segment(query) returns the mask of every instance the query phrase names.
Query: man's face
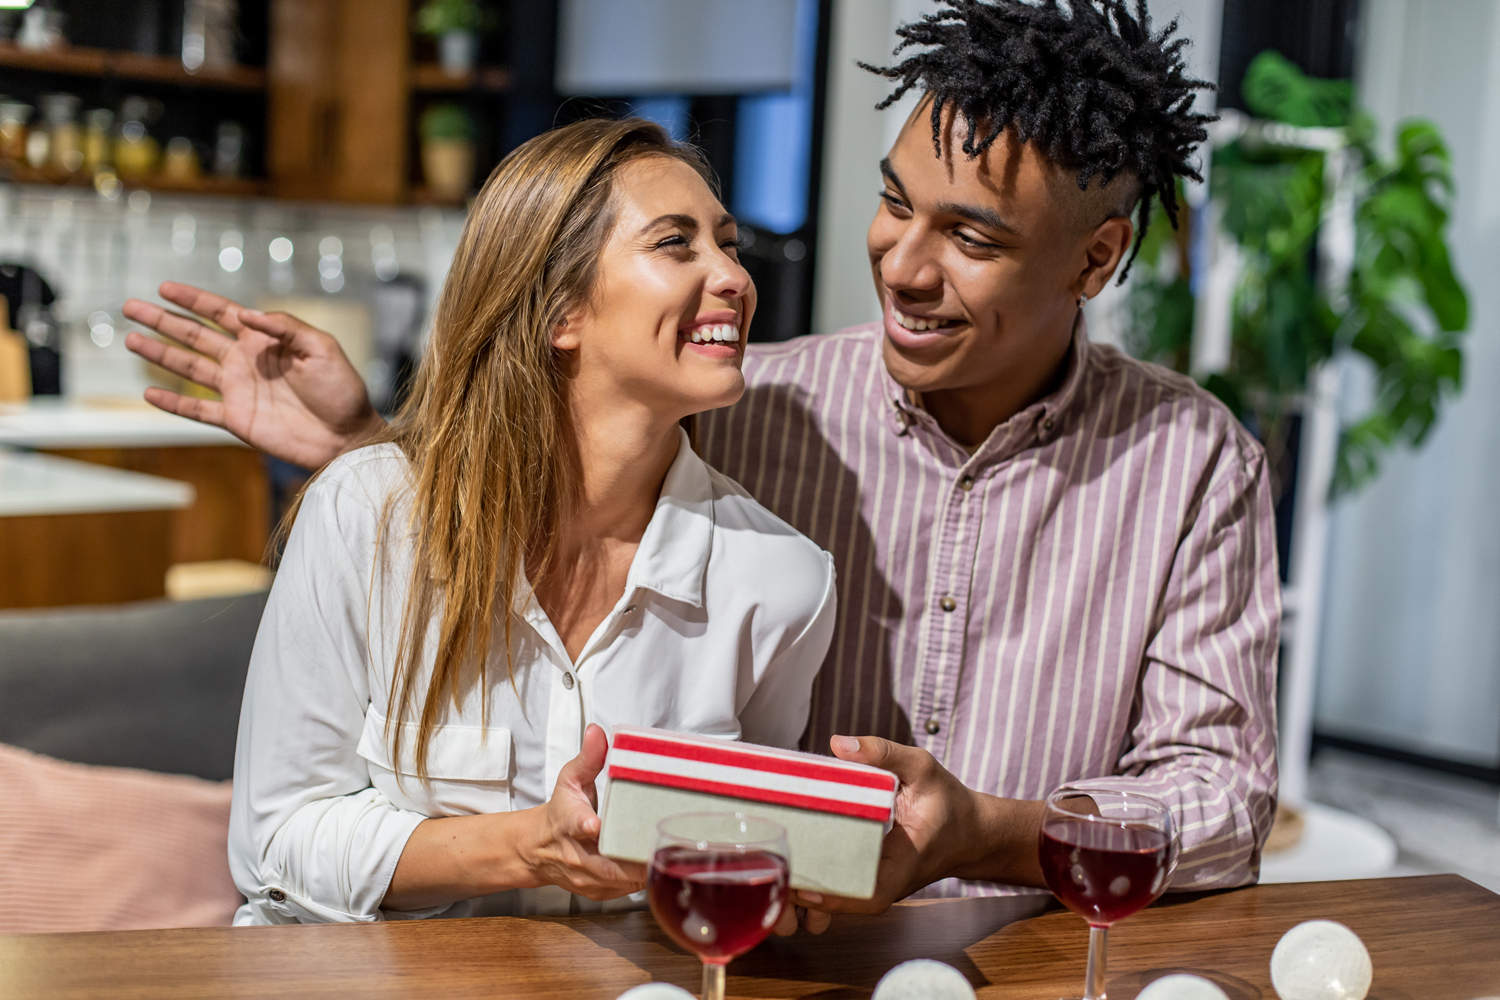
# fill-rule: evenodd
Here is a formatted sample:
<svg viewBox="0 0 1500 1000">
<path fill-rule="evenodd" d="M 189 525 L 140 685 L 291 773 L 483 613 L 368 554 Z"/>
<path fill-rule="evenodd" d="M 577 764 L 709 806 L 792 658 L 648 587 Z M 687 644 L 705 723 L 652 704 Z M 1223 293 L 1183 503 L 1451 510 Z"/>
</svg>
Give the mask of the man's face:
<svg viewBox="0 0 1500 1000">
<path fill-rule="evenodd" d="M 967 128 L 946 113 L 942 157 L 934 154 L 928 104 L 924 101 L 908 120 L 883 166 L 882 202 L 866 237 L 875 283 L 882 305 L 885 331 L 884 356 L 889 372 L 903 387 L 926 394 L 1045 379 L 1066 355 L 1080 294 L 1097 294 L 1120 259 L 1115 244 L 1129 245 L 1129 220 L 1116 218 L 1101 226 L 1109 211 L 1096 181 L 1087 194 L 1079 191 L 1074 174 L 1046 161 L 1032 144 L 1019 144 L 1008 129 L 980 158 L 968 159 L 960 147 Z M 1123 178 L 1110 186 L 1109 197 L 1117 201 Z"/>
</svg>

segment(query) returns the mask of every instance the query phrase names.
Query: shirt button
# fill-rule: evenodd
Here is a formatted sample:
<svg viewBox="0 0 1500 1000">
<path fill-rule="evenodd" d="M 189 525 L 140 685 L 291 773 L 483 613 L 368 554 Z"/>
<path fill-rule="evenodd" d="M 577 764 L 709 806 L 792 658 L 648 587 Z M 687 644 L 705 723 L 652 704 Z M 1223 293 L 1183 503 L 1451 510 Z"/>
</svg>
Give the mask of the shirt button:
<svg viewBox="0 0 1500 1000">
<path fill-rule="evenodd" d="M 1049 415 L 1043 420 L 1042 424 L 1044 429 L 1050 431 L 1055 427 L 1055 419 Z"/>
<path fill-rule="evenodd" d="M 274 902 L 280 903 L 285 901 L 286 895 L 282 890 L 274 888 L 269 890 L 267 894 L 269 898 Z"/>
<path fill-rule="evenodd" d="M 562 682 L 565 689 L 572 690 L 575 685 L 575 679 L 571 672 L 565 672 L 562 678 Z"/>
<path fill-rule="evenodd" d="M 943 596 L 939 602 L 940 606 L 944 612 L 952 612 L 956 609 L 957 605 L 956 601 L 950 596 Z"/>
<path fill-rule="evenodd" d="M 959 481 L 958 485 L 960 489 L 966 492 L 971 491 L 974 485 L 974 479 L 972 475 L 964 475 Z"/>
<path fill-rule="evenodd" d="M 941 731 L 941 726 L 937 719 L 933 718 L 927 721 L 925 727 L 927 733 L 931 735 L 936 735 Z"/>
</svg>

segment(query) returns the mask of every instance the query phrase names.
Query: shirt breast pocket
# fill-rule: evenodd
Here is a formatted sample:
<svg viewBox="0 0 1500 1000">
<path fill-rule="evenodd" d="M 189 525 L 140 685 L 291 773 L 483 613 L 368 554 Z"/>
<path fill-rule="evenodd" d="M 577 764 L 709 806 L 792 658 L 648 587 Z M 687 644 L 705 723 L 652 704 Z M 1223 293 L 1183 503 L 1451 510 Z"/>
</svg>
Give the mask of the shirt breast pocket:
<svg viewBox="0 0 1500 1000">
<path fill-rule="evenodd" d="M 512 734 L 508 728 L 456 724 L 440 725 L 433 729 L 427 753 L 427 780 L 418 777 L 416 764 L 417 724 L 402 724 L 399 760 L 392 755 L 384 717 L 373 709 L 368 710 L 357 753 L 367 761 L 373 785 L 399 807 L 434 817 L 509 811 L 512 807 Z"/>
</svg>

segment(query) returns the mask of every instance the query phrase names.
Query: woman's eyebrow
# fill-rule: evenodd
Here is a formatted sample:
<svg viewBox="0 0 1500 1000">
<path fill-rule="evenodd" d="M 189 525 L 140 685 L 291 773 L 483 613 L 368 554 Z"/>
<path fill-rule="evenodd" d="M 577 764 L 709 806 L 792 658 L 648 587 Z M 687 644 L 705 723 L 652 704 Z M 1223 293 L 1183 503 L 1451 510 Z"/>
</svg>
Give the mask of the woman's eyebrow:
<svg viewBox="0 0 1500 1000">
<path fill-rule="evenodd" d="M 672 213 L 657 217 L 641 228 L 641 232 L 645 233 L 655 228 L 665 225 L 673 226 L 694 231 L 698 230 L 698 222 L 692 215 Z"/>
</svg>

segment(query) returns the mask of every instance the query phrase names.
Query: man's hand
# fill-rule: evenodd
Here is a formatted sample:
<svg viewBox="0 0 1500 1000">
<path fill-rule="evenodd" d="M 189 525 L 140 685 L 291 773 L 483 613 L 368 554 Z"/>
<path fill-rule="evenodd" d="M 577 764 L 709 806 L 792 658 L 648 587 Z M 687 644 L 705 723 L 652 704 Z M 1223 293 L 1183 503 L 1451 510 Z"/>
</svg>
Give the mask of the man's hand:
<svg viewBox="0 0 1500 1000">
<path fill-rule="evenodd" d="M 159 287 L 162 298 L 218 325 L 229 337 L 197 320 L 133 298 L 122 307 L 125 317 L 166 337 L 167 343 L 131 332 L 125 346 L 145 359 L 219 393 L 223 401 L 202 400 L 157 388 L 146 389 L 146 401 L 164 410 L 227 429 L 252 446 L 299 466 L 315 470 L 383 428 L 383 422 L 370 404 L 363 381 L 332 336 L 283 313 L 262 313 L 192 286 L 167 281 Z"/>
<path fill-rule="evenodd" d="M 882 912 L 893 903 L 943 878 L 954 877 L 989 880 L 1019 885 L 1044 885 L 1036 856 L 1043 803 L 1003 799 L 970 790 L 928 752 L 875 737 L 834 737 L 829 742 L 836 757 L 893 771 L 900 781 L 894 825 L 883 844 L 874 897 L 866 901 L 802 892 L 794 894 L 794 903 L 809 910 L 803 924 L 816 934 L 827 926 L 827 918 L 818 919 L 819 912 Z"/>
</svg>

